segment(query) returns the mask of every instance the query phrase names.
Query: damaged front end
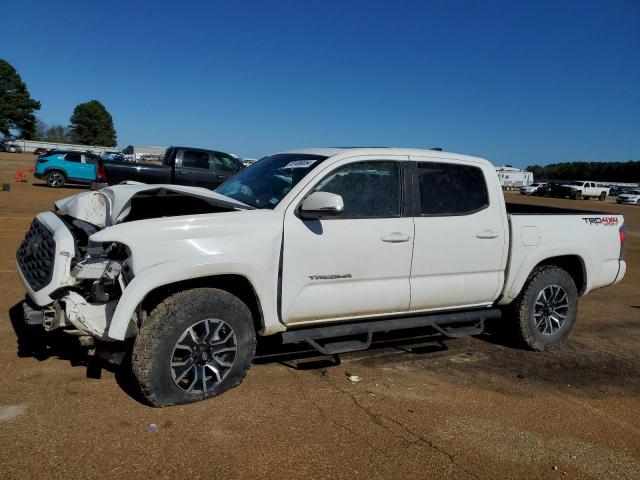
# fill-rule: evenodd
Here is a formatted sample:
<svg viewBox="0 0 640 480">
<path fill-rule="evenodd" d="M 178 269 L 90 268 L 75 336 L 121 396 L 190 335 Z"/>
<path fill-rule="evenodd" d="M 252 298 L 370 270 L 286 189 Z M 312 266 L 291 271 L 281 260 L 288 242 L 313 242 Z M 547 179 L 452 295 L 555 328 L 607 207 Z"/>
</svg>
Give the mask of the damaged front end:
<svg viewBox="0 0 640 480">
<path fill-rule="evenodd" d="M 160 217 L 222 212 L 250 208 L 245 205 L 204 189 L 189 187 L 135 184 L 115 186 L 92 192 L 84 192 L 56 202 L 56 211 L 41 212 L 34 220 L 16 254 L 19 274 L 27 290 L 29 299 L 24 303 L 25 321 L 31 325 L 41 325 L 45 330 L 74 329 L 101 340 L 109 341 L 109 326 L 119 300 L 133 278 L 131 263 L 132 252 L 125 243 L 91 241 L 92 235 L 121 223 Z M 135 336 L 137 321 L 133 318 L 127 336 Z"/>
<path fill-rule="evenodd" d="M 99 228 L 82 220 L 70 218 L 53 212 L 43 212 L 36 217 L 19 248 L 16 255 L 19 274 L 27 290 L 30 301 L 24 304 L 26 322 L 31 325 L 40 324 L 48 331 L 60 328 L 75 328 L 100 339 L 106 339 L 106 331 L 117 301 L 127 284 L 127 259 L 130 253 L 125 245 L 116 243 L 106 244 L 95 244 L 88 239 Z"/>
</svg>

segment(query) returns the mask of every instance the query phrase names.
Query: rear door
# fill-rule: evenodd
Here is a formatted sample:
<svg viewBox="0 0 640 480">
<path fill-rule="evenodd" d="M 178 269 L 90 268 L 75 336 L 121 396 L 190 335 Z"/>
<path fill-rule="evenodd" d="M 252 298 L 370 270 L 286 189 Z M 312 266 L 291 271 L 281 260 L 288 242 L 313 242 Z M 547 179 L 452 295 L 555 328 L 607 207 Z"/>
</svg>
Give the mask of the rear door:
<svg viewBox="0 0 640 480">
<path fill-rule="evenodd" d="M 507 222 L 504 204 L 495 174 L 484 164 L 457 160 L 453 161 L 415 157 L 413 180 L 415 200 L 415 239 L 411 275 L 411 299 L 410 310 L 415 311 L 472 306 L 490 303 L 498 297 L 503 281 L 508 247 Z"/>
<path fill-rule="evenodd" d="M 290 324 L 406 311 L 409 306 L 409 278 L 413 240 L 413 219 L 405 214 L 402 183 L 403 162 L 396 158 L 361 158 L 344 161 L 320 175 L 290 205 L 285 214 L 283 251 L 281 313 L 284 322 Z M 304 198 L 315 190 L 340 194 L 344 202 L 343 214 L 334 218 L 319 220 L 303 220 L 297 214 L 297 209 Z"/>
<path fill-rule="evenodd" d="M 215 185 L 214 172 L 211 166 L 209 152 L 201 150 L 184 149 L 179 152 L 176 160 L 175 175 L 175 184 L 198 186 L 207 188 L 211 188 Z"/>
</svg>

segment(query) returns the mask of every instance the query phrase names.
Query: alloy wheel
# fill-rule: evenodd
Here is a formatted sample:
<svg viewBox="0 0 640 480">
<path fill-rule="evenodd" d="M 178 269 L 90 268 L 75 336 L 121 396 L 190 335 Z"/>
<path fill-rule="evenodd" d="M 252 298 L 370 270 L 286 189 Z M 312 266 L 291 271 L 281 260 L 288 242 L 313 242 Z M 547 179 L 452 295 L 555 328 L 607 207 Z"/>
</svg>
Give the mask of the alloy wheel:
<svg viewBox="0 0 640 480">
<path fill-rule="evenodd" d="M 52 187 L 57 187 L 61 185 L 64 181 L 64 180 L 63 176 L 59 173 L 51 173 L 47 178 L 47 183 Z"/>
<path fill-rule="evenodd" d="M 213 318 L 200 321 L 185 330 L 175 344 L 170 361 L 170 368 L 174 384 L 187 393 L 204 393 L 216 387 L 227 376 L 233 365 L 237 352 L 238 346 L 235 332 L 229 324 L 222 320 Z"/>
<path fill-rule="evenodd" d="M 551 335 L 555 333 L 562 327 L 566 320 L 569 308 L 569 300 L 566 292 L 560 285 L 555 284 L 546 286 L 539 294 L 534 305 L 534 319 L 536 327 L 543 335 Z"/>
</svg>

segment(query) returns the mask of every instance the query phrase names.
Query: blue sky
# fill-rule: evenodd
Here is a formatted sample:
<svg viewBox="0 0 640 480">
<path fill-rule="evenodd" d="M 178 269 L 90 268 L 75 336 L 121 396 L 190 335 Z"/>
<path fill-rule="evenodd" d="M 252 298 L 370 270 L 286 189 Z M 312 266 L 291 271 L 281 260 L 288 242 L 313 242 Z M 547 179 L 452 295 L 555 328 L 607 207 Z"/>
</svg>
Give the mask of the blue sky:
<svg viewBox="0 0 640 480">
<path fill-rule="evenodd" d="M 237 2 L 39 1 L 5 0 L 0 18 L 0 56 L 15 66 L 42 107 L 39 115 L 46 123 L 67 123 L 75 104 L 93 99 L 101 100 L 113 115 L 120 146 L 181 144 L 216 148 L 250 157 L 302 146 L 381 145 L 421 147 L 442 146 L 447 150 L 482 156 L 496 163 L 522 166 L 563 161 L 640 160 L 640 0 L 522 1 L 291 1 Z"/>
</svg>

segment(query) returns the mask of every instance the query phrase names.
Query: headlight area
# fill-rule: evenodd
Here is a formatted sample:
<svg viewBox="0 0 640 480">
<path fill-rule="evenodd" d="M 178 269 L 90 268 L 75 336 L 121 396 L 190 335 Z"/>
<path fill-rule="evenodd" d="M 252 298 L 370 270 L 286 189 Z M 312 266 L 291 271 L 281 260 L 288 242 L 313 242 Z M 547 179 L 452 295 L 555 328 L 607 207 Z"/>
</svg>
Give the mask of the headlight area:
<svg viewBox="0 0 640 480">
<path fill-rule="evenodd" d="M 118 242 L 98 243 L 89 241 L 84 249 L 83 255 L 73 264 L 70 272 L 73 286 L 60 293 L 58 301 L 64 314 L 62 325 L 70 325 L 99 339 L 108 340 L 107 332 L 119 298 L 132 278 L 131 272 L 127 261 L 130 256 L 130 252 L 127 246 Z"/>
<path fill-rule="evenodd" d="M 71 275 L 82 292 L 90 302 L 105 303 L 119 298 L 127 284 L 132 280 L 132 274 L 127 262 L 130 252 L 127 246 L 118 242 L 100 243 L 88 242 L 85 256 L 73 265 Z"/>
</svg>

